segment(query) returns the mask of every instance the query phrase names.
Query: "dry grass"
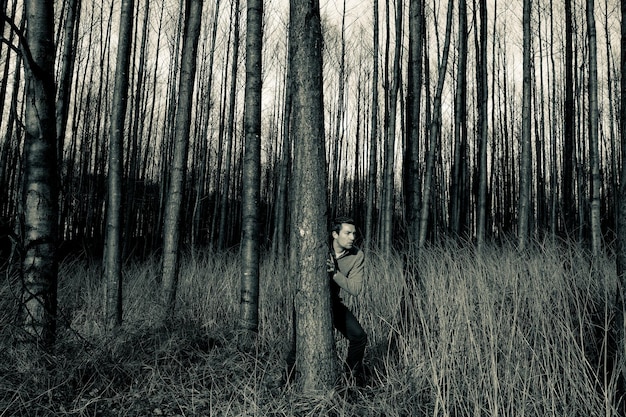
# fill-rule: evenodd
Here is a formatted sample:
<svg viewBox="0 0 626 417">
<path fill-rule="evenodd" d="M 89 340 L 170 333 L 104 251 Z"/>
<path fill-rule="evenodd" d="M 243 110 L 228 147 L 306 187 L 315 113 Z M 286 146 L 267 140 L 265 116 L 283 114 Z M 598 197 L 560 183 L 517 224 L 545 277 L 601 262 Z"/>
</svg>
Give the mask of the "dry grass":
<svg viewBox="0 0 626 417">
<path fill-rule="evenodd" d="M 62 316 L 57 351 L 35 365 L 26 349 L 13 343 L 17 280 L 9 271 L 0 288 L 0 416 L 26 415 L 41 416 L 422 416 L 612 416 L 614 381 L 604 378 L 600 361 L 616 279 L 612 259 L 591 260 L 579 247 L 544 243 L 521 255 L 511 246 L 491 248 L 479 253 L 470 248 L 449 243 L 424 250 L 417 257 L 406 254 L 384 261 L 376 252 L 368 255 L 367 290 L 359 300 L 347 299 L 371 337 L 367 358 L 372 375 L 369 386 L 361 389 L 346 384 L 322 397 L 305 397 L 295 387 L 274 385 L 284 366 L 283 359 L 289 345 L 291 308 L 288 294 L 292 285 L 285 266 L 268 256 L 262 261 L 260 331 L 256 355 L 237 351 L 235 327 L 238 310 L 239 267 L 236 253 L 211 254 L 196 253 L 187 257 L 181 272 L 178 317 L 167 329 L 157 325 L 158 261 L 128 265 L 125 271 L 125 324 L 115 336 L 108 336 L 101 325 L 103 295 L 99 267 L 82 262 L 65 262 L 61 269 L 59 293 Z M 338 356 L 345 356 L 346 342 L 338 337 Z"/>
</svg>

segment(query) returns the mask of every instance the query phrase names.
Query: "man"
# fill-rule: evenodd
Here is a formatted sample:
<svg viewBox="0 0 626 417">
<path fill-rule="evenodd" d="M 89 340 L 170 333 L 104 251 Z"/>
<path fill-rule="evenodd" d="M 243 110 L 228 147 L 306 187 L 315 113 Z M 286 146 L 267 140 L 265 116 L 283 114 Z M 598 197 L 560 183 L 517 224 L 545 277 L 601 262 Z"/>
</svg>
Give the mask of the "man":
<svg viewBox="0 0 626 417">
<path fill-rule="evenodd" d="M 364 384 L 364 372 L 363 361 L 367 340 L 367 335 L 355 316 L 343 303 L 340 294 L 342 289 L 349 294 L 355 297 L 359 295 L 363 287 L 364 271 L 364 253 L 354 245 L 356 237 L 356 227 L 354 221 L 347 217 L 339 217 L 334 220 L 331 229 L 332 240 L 330 254 L 328 261 L 328 270 L 330 281 L 333 326 L 349 341 L 346 363 L 347 371 L 354 377 L 357 384 Z"/>
<path fill-rule="evenodd" d="M 331 226 L 331 240 L 329 255 L 327 262 L 327 269 L 330 285 L 332 315 L 333 325 L 349 342 L 348 351 L 345 365 L 349 377 L 353 378 L 357 385 L 365 385 L 365 371 L 363 361 L 367 340 L 367 335 L 354 315 L 343 303 L 340 294 L 342 289 L 352 296 L 358 296 L 362 289 L 364 276 L 364 253 L 354 245 L 356 237 L 356 229 L 355 222 L 347 217 L 339 217 L 334 220 Z M 288 372 L 288 380 L 292 377 L 295 364 L 296 348 L 294 327 L 293 341 L 291 350 L 287 358 Z"/>
</svg>

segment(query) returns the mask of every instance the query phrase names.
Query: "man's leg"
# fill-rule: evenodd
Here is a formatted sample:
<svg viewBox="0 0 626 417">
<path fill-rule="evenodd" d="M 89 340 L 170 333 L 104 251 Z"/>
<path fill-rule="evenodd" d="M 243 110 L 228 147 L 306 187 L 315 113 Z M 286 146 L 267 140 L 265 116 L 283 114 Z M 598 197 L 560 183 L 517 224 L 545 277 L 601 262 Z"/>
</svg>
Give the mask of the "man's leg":
<svg viewBox="0 0 626 417">
<path fill-rule="evenodd" d="M 348 352 L 346 360 L 346 364 L 350 372 L 356 376 L 363 372 L 363 361 L 365 350 L 367 343 L 367 335 L 354 315 L 342 302 L 335 302 L 333 305 L 333 321 L 335 328 L 345 336 L 349 340 Z"/>
</svg>

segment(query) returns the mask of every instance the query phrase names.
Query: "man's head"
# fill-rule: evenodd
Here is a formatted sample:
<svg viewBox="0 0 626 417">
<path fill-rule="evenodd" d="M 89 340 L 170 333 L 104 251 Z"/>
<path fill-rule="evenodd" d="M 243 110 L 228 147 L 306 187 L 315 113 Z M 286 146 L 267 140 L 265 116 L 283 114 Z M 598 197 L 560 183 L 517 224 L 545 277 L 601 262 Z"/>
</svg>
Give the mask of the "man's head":
<svg viewBox="0 0 626 417">
<path fill-rule="evenodd" d="M 333 246 L 336 252 L 340 252 L 344 250 L 348 250 L 352 248 L 356 237 L 356 228 L 354 220 L 348 217 L 338 217 L 333 220 L 331 228 L 331 235 L 333 239 Z"/>
</svg>

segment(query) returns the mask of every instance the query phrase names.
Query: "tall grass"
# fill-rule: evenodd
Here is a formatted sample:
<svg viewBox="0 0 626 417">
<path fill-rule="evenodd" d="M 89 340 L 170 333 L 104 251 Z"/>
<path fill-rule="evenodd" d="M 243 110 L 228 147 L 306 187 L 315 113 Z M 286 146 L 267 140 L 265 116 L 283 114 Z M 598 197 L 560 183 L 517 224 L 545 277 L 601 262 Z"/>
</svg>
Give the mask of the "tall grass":
<svg viewBox="0 0 626 417">
<path fill-rule="evenodd" d="M 319 398 L 303 397 L 295 387 L 274 385 L 283 367 L 291 336 L 291 290 L 295 285 L 286 265 L 270 255 L 264 256 L 261 269 L 260 324 L 258 351 L 253 355 L 237 351 L 236 342 L 240 270 L 237 252 L 187 254 L 181 268 L 177 316 L 171 327 L 163 328 L 158 321 L 158 260 L 128 265 L 124 270 L 125 302 L 124 326 L 115 336 L 107 335 L 102 325 L 103 293 L 100 266 L 82 262 L 65 262 L 61 267 L 59 293 L 62 316 L 57 351 L 46 358 L 47 373 L 27 368 L 22 346 L 9 343 L 16 329 L 6 313 L 0 332 L 0 415 L 95 415 L 326 416 L 611 416 L 615 382 L 605 375 L 602 360 L 616 283 L 613 259 L 605 257 L 591 261 L 585 250 L 573 245 L 541 243 L 521 254 L 511 244 L 479 251 L 450 242 L 412 254 L 400 254 L 385 260 L 376 252 L 367 253 L 366 289 L 360 298 L 345 300 L 356 313 L 370 338 L 366 360 L 372 373 L 367 388 L 356 388 L 346 381 L 335 391 Z M 2 312 L 14 312 L 17 280 L 9 274 L 0 288 Z M 345 356 L 346 341 L 337 336 L 338 360 Z"/>
</svg>

